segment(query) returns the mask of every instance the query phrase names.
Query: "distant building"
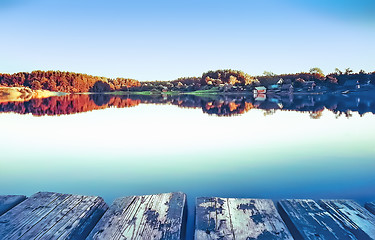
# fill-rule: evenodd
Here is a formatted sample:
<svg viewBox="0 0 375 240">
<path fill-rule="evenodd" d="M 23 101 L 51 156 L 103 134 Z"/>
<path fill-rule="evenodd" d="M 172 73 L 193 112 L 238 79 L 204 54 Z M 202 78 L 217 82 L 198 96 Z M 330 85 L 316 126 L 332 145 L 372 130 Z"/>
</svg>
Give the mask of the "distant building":
<svg viewBox="0 0 375 240">
<path fill-rule="evenodd" d="M 302 83 L 302 86 L 303 90 L 308 91 L 313 91 L 316 85 L 317 84 L 313 81 L 306 81 Z"/>
<path fill-rule="evenodd" d="M 284 84 L 282 85 L 281 86 L 281 90 L 282 92 L 286 92 L 290 93 L 293 92 L 293 85 L 291 84 Z"/>
<path fill-rule="evenodd" d="M 347 88 L 360 88 L 360 85 L 358 80 L 354 79 L 349 79 L 345 81 L 343 86 Z"/>
<path fill-rule="evenodd" d="M 258 86 L 260 87 L 255 87 L 254 92 L 253 90 L 254 94 L 266 94 L 267 90 L 267 88 L 263 86 Z"/>
</svg>

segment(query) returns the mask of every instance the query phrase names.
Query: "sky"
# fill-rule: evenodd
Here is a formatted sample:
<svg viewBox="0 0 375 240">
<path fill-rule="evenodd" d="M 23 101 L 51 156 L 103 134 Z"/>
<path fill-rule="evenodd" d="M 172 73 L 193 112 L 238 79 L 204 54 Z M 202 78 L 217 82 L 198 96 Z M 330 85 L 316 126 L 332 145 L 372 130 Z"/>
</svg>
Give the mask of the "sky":
<svg viewBox="0 0 375 240">
<path fill-rule="evenodd" d="M 375 0 L 309 0 L 305 1 L 289 0 L 234 0 L 230 1 L 218 0 L 158 0 L 121 1 L 117 0 L 100 1 L 94 0 L 0 0 L 0 72 L 7 73 L 37 70 L 55 70 L 68 71 L 108 77 L 126 77 L 142 80 L 170 80 L 185 76 L 200 76 L 204 71 L 220 69 L 238 69 L 253 75 L 260 75 L 265 71 L 271 71 L 275 73 L 289 73 L 307 71 L 312 67 L 319 67 L 327 74 L 334 71 L 336 67 L 342 69 L 349 67 L 355 70 L 375 71 Z"/>
</svg>

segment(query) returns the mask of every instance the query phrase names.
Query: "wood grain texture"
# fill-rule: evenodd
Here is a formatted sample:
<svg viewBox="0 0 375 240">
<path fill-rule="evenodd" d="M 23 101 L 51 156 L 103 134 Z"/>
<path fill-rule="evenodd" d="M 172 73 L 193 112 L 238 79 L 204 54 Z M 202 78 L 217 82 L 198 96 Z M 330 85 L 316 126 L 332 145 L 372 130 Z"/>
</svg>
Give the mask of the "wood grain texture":
<svg viewBox="0 0 375 240">
<path fill-rule="evenodd" d="M 314 200 L 308 199 L 289 199 L 287 200 L 282 200 L 278 202 L 278 208 L 281 215 L 295 239 L 314 240 L 328 239 L 333 240 L 349 240 L 358 239 L 353 234 L 348 231 L 331 215 L 317 204 Z"/>
<path fill-rule="evenodd" d="M 184 239 L 186 196 L 184 193 L 167 193 L 163 194 L 139 196 L 133 196 L 116 199 L 90 234 L 87 239 L 106 239 L 110 240 L 131 239 L 169 239 L 171 240 Z"/>
<path fill-rule="evenodd" d="M 212 197 L 212 198 L 202 197 L 204 198 L 197 198 L 196 203 L 195 240 L 212 239 L 254 239 L 261 240 L 284 239 L 292 239 L 292 237 L 273 204 L 272 200 L 262 199 L 247 199 L 225 198 Z"/>
<path fill-rule="evenodd" d="M 365 208 L 373 214 L 375 215 L 375 202 L 369 202 L 371 203 L 366 203 L 365 206 Z"/>
<path fill-rule="evenodd" d="M 26 199 L 26 196 L 20 195 L 2 195 L 4 196 L 0 196 L 0 216 L 18 204 Z"/>
<path fill-rule="evenodd" d="M 353 200 L 320 200 L 319 204 L 338 220 L 343 226 L 351 232 L 359 239 L 375 239 L 375 216 L 368 211 Z"/>
<path fill-rule="evenodd" d="M 99 219 L 104 213 L 108 207 L 101 197 L 95 197 L 67 194 L 44 192 L 39 192 L 27 199 L 10 210 L 0 217 L 0 239 L 83 239 L 87 236 Z"/>
</svg>

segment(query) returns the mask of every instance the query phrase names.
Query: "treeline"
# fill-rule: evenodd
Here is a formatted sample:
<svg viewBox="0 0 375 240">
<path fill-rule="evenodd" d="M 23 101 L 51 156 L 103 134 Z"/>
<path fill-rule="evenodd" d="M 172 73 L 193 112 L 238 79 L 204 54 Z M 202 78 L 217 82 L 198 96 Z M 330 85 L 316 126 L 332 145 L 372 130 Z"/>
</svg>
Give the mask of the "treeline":
<svg viewBox="0 0 375 240">
<path fill-rule="evenodd" d="M 375 84 L 375 72 L 369 73 L 362 71 L 355 73 L 349 68 L 343 72 L 338 69 L 333 73 L 326 75 L 318 68 L 311 68 L 309 72 L 305 72 L 290 74 L 275 74 L 271 72 L 266 72 L 261 76 L 251 76 L 241 71 L 229 69 L 222 70 L 210 71 L 203 73 L 201 77 L 185 77 L 170 81 L 156 81 L 140 82 L 134 79 L 122 78 L 116 78 L 114 79 L 77 73 L 56 71 L 34 71 L 30 73 L 23 72 L 12 74 L 0 74 L 0 86 L 17 87 L 22 86 L 29 87 L 34 90 L 38 90 L 42 89 L 46 90 L 71 93 L 88 92 L 131 91 L 157 91 L 161 92 L 174 91 L 189 92 L 187 91 L 206 90 L 215 87 L 226 90 L 231 88 L 231 91 L 246 91 L 250 90 L 255 86 L 269 86 L 277 83 L 282 79 L 284 84 L 287 83 L 291 84 L 295 87 L 301 87 L 307 82 L 313 82 L 317 85 L 333 88 L 340 85 L 344 85 L 348 80 L 356 80 L 359 84 L 370 83 Z"/>
<path fill-rule="evenodd" d="M 360 84 L 370 83 L 375 84 L 375 72 L 366 73 L 365 71 L 361 70 L 357 73 L 355 73 L 349 68 L 345 69 L 345 71 L 341 71 L 337 67 L 334 72 L 327 75 L 323 74 L 323 72 L 320 68 L 314 67 L 316 68 L 311 68 L 309 72 L 305 72 L 290 74 L 281 74 L 277 75 L 271 72 L 265 71 L 263 75 L 255 77 L 261 85 L 268 86 L 277 83 L 281 79 L 285 80 L 297 86 L 305 82 L 312 81 L 319 85 L 323 85 L 329 87 L 334 87 L 338 85 L 343 85 L 349 80 L 356 80 Z"/>
<path fill-rule="evenodd" d="M 255 82 L 256 80 L 255 78 L 241 71 L 229 69 L 225 69 L 227 70 L 222 70 L 210 71 L 203 73 L 202 76 L 201 83 L 204 85 L 218 85 L 223 84 L 238 85 L 242 86 L 251 84 Z"/>
<path fill-rule="evenodd" d="M 131 89 L 137 91 L 150 91 L 154 90 L 161 91 L 189 91 L 204 90 L 209 89 L 212 87 L 222 87 L 226 85 L 237 86 L 249 86 L 258 80 L 257 79 L 241 71 L 229 69 L 222 70 L 210 71 L 203 73 L 201 77 L 182 77 L 175 80 L 169 81 L 155 81 L 141 82 L 141 86 Z"/>
<path fill-rule="evenodd" d="M 113 79 L 71 72 L 53 71 L 34 71 L 30 73 L 22 72 L 11 74 L 0 74 L 0 85 L 10 87 L 18 87 L 22 86 L 29 87 L 34 90 L 41 90 L 41 89 L 60 92 L 76 93 L 83 92 L 101 92 L 121 90 L 126 90 L 130 88 L 140 86 L 139 81 L 133 79 L 119 78 Z"/>
<path fill-rule="evenodd" d="M 214 87 L 218 87 L 221 89 L 225 89 L 229 87 L 236 90 L 249 90 L 256 86 L 269 86 L 278 83 L 282 79 L 283 84 L 291 84 L 295 87 L 302 87 L 307 82 L 313 82 L 317 85 L 329 88 L 334 88 L 340 85 L 344 85 L 347 80 L 356 80 L 359 84 L 370 83 L 375 84 L 375 72 L 371 73 L 366 73 L 362 71 L 355 73 L 349 68 L 343 72 L 338 69 L 333 73 L 326 75 L 325 76 L 320 68 L 311 68 L 309 72 L 305 72 L 288 74 L 275 74 L 271 72 L 266 72 L 261 76 L 251 76 L 241 71 L 229 69 L 222 70 L 210 71 L 203 73 L 201 77 L 187 77 L 181 78 L 171 81 L 157 81 L 141 82 L 140 86 L 130 89 L 136 91 L 187 91 L 205 90 Z"/>
</svg>

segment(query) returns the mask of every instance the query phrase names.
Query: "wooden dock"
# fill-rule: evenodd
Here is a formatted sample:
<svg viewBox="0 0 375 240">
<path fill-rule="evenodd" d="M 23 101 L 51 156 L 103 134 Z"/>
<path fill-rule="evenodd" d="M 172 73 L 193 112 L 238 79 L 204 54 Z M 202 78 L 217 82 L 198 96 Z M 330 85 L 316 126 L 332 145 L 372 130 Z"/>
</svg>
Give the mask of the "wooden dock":
<svg viewBox="0 0 375 240">
<path fill-rule="evenodd" d="M 272 201 L 265 199 L 246 199 L 220 198 L 214 197 L 216 198 L 198 198 L 196 202 L 196 216 L 195 239 L 249 239 L 270 240 L 274 239 L 287 240 L 292 240 L 292 237 L 277 211 Z"/>
<path fill-rule="evenodd" d="M 322 239 L 375 240 L 375 202 L 366 203 L 364 207 L 351 200 L 330 200 L 290 199 L 277 201 L 277 208 L 273 201 L 268 199 L 241 199 L 235 198 L 201 197 L 196 199 L 195 214 L 195 229 L 186 229 L 186 195 L 180 192 L 151 195 L 122 197 L 115 200 L 110 207 L 99 196 L 89 196 L 44 192 L 39 192 L 29 197 L 12 195 L 0 196 L 0 239 L 4 240 L 23 239 L 88 239 L 92 240 L 149 239 L 169 239 L 174 240 L 185 239 L 185 231 L 195 232 L 195 240 L 207 240 L 222 239 L 227 240 L 244 239 L 263 240 L 282 239 L 324 240 Z"/>
<path fill-rule="evenodd" d="M 26 196 L 20 195 L 8 195 L 4 196 L 0 196 L 0 216 L 15 206 L 21 202 L 26 199 Z"/>
<path fill-rule="evenodd" d="M 116 199 L 112 205 L 95 227 L 87 239 L 111 239 L 115 240 L 126 239 L 171 239 L 175 240 L 184 238 L 184 227 L 186 222 L 184 214 L 186 206 L 186 195 L 183 193 L 168 193 L 164 194 L 127 197 Z"/>
<path fill-rule="evenodd" d="M 366 203 L 365 206 L 365 208 L 373 214 L 375 215 L 375 202 L 369 202 L 371 203 Z"/>
<path fill-rule="evenodd" d="M 346 230 L 334 217 L 321 207 L 314 201 L 310 199 L 292 199 L 290 200 L 281 200 L 278 204 L 279 210 L 282 217 L 284 219 L 290 230 L 296 239 L 316 239 L 345 240 L 345 239 L 349 240 L 356 239 L 353 234 Z"/>
</svg>

